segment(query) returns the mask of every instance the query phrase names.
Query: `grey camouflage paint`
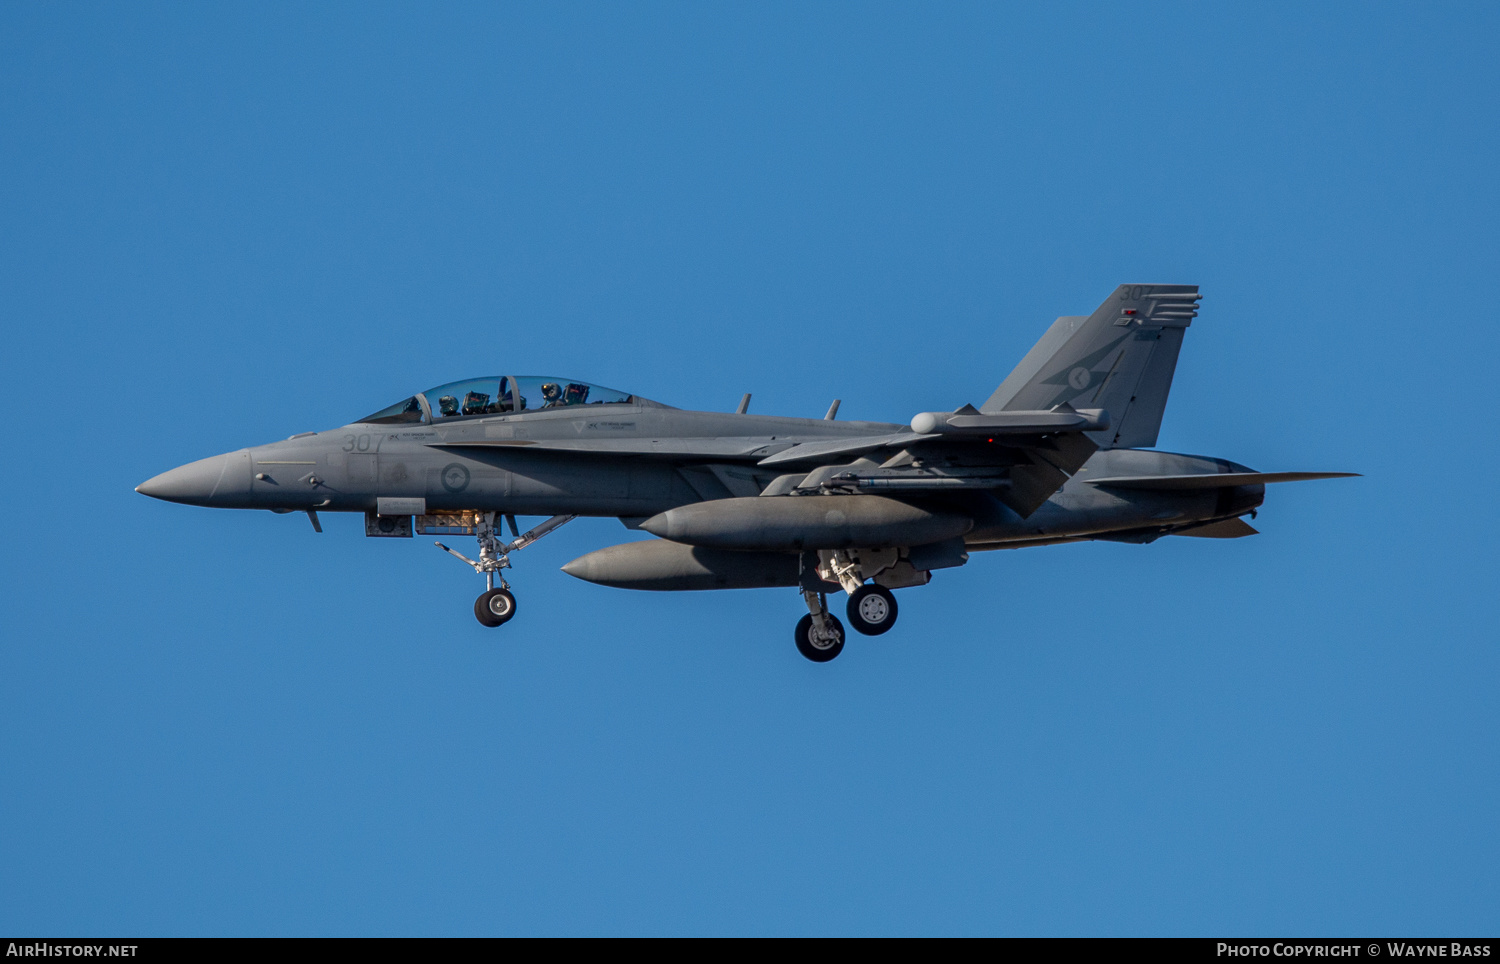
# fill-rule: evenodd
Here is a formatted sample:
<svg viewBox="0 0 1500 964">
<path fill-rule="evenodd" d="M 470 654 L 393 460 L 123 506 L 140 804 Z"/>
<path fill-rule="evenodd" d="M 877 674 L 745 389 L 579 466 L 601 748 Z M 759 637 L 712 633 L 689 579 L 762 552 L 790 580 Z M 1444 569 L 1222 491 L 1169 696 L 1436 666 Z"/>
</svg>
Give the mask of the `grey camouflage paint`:
<svg viewBox="0 0 1500 964">
<path fill-rule="evenodd" d="M 635 527 L 680 507 L 735 500 L 740 515 L 757 510 L 747 499 L 871 499 L 862 487 L 944 518 L 966 516 L 964 543 L 974 551 L 1092 539 L 1146 542 L 1167 534 L 1226 537 L 1255 531 L 1237 520 L 1263 503 L 1263 483 L 1190 489 L 1119 487 L 1090 480 L 1211 475 L 1252 471 L 1222 459 L 1143 450 L 1156 441 L 1184 332 L 1198 311 L 1196 285 L 1122 285 L 1092 315 L 1061 317 L 975 414 L 1049 412 L 1061 406 L 1106 411 L 1109 427 L 1087 433 L 959 439 L 920 434 L 899 424 L 681 410 L 633 396 L 628 403 L 556 408 L 395 425 L 360 422 L 192 462 L 140 484 L 138 492 L 169 501 L 221 508 L 374 513 L 381 498 L 422 499 L 428 513 L 474 509 L 516 515 L 614 516 Z M 702 553 L 670 563 L 696 575 L 679 588 L 715 588 L 700 560 L 720 557 Z M 787 564 L 771 560 L 754 571 L 755 585 L 785 584 Z"/>
</svg>

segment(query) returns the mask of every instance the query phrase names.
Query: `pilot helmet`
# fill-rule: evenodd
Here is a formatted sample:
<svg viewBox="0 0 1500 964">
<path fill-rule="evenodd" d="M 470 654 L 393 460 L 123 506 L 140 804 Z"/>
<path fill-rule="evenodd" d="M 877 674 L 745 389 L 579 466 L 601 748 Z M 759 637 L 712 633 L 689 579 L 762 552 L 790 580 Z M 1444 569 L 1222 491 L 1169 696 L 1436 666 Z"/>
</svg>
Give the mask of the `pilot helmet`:
<svg viewBox="0 0 1500 964">
<path fill-rule="evenodd" d="M 544 399 L 549 402 L 559 400 L 561 396 L 561 392 L 559 386 L 555 383 L 548 382 L 541 385 L 541 392 Z"/>
<path fill-rule="evenodd" d="M 457 398 L 451 395 L 444 395 L 439 400 L 439 410 L 442 415 L 459 415 Z"/>
</svg>

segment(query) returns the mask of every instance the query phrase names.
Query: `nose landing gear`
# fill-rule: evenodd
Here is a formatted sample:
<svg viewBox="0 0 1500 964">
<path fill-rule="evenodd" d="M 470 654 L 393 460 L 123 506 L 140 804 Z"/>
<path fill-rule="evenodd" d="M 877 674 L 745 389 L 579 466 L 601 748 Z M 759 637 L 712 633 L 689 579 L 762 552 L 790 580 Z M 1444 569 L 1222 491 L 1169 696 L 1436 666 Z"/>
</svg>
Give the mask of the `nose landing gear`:
<svg viewBox="0 0 1500 964">
<path fill-rule="evenodd" d="M 507 588 L 488 589 L 475 600 L 474 610 L 476 618 L 485 627 L 495 628 L 510 620 L 514 616 L 516 609 L 516 600 Z"/>
<path fill-rule="evenodd" d="M 573 515 L 556 515 L 517 537 L 511 543 L 501 543 L 495 536 L 495 522 L 498 514 L 494 512 L 480 512 L 472 529 L 480 545 L 479 561 L 473 560 L 439 542 L 435 543 L 437 547 L 466 563 L 486 579 L 487 590 L 476 599 L 474 606 L 475 617 L 485 627 L 495 628 L 507 622 L 515 615 L 516 601 L 509 585 L 500 574 L 501 570 L 511 567 L 508 554 L 522 549 L 577 517 Z M 514 536 L 516 528 L 513 517 L 507 517 Z M 499 588 L 494 585 L 498 578 Z"/>
</svg>

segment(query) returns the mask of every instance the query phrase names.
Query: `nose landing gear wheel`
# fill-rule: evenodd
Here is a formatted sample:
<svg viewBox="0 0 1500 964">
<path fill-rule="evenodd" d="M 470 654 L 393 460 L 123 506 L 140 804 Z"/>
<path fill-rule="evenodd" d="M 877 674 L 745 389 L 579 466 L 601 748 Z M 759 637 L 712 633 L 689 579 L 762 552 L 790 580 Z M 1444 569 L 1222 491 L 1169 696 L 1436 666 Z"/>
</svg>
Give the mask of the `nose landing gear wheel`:
<svg viewBox="0 0 1500 964">
<path fill-rule="evenodd" d="M 514 596 L 504 588 L 497 588 L 485 592 L 476 599 L 474 610 L 476 618 L 482 625 L 493 628 L 502 625 L 514 616 L 516 609 L 516 602 Z"/>
<path fill-rule="evenodd" d="M 808 659 L 817 662 L 827 662 L 838 656 L 844 646 L 844 630 L 840 622 L 830 614 L 825 614 L 826 624 L 831 632 L 831 636 L 825 637 L 817 633 L 813 618 L 810 614 L 802 617 L 795 630 L 795 639 L 798 650 Z"/>
<path fill-rule="evenodd" d="M 847 606 L 847 616 L 852 627 L 862 634 L 871 636 L 883 634 L 894 626 L 899 611 L 894 596 L 889 590 L 877 585 L 864 585 L 851 594 Z"/>
</svg>

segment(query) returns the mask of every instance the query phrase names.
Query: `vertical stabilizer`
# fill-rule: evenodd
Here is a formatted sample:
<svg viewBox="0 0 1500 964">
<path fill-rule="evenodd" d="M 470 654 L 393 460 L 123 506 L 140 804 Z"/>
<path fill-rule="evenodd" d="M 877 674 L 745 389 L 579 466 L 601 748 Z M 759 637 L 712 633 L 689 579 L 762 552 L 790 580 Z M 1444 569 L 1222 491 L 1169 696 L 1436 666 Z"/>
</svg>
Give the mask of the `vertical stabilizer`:
<svg viewBox="0 0 1500 964">
<path fill-rule="evenodd" d="M 1066 402 L 1079 409 L 1104 409 L 1110 416 L 1110 428 L 1087 434 L 1101 448 L 1155 446 L 1185 329 L 1196 315 L 1199 295 L 1197 285 L 1122 285 L 1092 315 L 1060 317 L 980 409 L 987 414 L 1010 410 L 1046 411 Z"/>
</svg>

